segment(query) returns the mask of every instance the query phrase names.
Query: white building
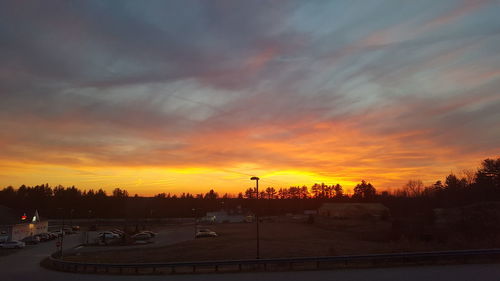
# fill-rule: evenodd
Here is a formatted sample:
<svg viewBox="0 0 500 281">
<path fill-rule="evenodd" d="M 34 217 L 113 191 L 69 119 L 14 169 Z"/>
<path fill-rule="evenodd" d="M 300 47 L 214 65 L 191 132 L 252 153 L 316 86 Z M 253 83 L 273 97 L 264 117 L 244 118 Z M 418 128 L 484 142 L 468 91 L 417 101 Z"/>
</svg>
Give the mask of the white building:
<svg viewBox="0 0 500 281">
<path fill-rule="evenodd" d="M 36 210 L 32 216 L 27 216 L 26 213 L 21 213 L 4 206 L 0 206 L 0 240 L 20 240 L 26 237 L 32 236 L 38 234 L 48 232 L 48 220 L 41 220 L 37 211 Z"/>
</svg>

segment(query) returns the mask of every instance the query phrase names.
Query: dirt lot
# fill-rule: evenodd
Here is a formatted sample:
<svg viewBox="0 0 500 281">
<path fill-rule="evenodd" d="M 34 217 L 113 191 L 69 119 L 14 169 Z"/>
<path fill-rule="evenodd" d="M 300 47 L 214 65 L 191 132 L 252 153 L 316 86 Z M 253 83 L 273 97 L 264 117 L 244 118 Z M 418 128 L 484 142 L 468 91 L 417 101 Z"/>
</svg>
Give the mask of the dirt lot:
<svg viewBox="0 0 500 281">
<path fill-rule="evenodd" d="M 379 253 L 411 251 L 439 250 L 440 246 L 427 243 L 410 243 L 403 241 L 393 242 L 388 239 L 390 228 L 390 222 L 358 222 L 340 221 L 337 225 L 326 228 L 300 221 L 295 222 L 287 221 L 275 221 L 260 223 L 260 240 L 261 258 L 296 257 Z M 217 260 L 240 259 L 250 259 L 256 257 L 256 225 L 252 223 L 238 223 L 236 224 L 220 224 L 207 226 L 219 234 L 219 237 L 211 238 L 203 238 L 182 242 L 168 246 L 143 249 L 106 251 L 95 253 L 82 253 L 78 255 L 66 257 L 70 260 L 117 263 L 136 262 L 155 262 Z"/>
</svg>

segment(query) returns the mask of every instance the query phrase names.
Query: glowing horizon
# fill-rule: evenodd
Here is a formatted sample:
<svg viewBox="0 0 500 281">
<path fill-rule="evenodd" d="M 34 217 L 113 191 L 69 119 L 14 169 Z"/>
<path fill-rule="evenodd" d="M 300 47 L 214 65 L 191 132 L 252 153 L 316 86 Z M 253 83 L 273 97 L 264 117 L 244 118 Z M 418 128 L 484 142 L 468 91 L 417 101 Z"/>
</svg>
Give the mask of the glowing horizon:
<svg viewBox="0 0 500 281">
<path fill-rule="evenodd" d="M 0 8 L 0 58 L 0 187 L 42 184 L 76 186 L 82 189 L 111 189 L 119 187 L 140 195 L 197 193 L 215 189 L 219 194 L 240 192 L 253 185 L 250 175 L 259 175 L 263 187 L 310 186 L 315 183 L 340 184 L 348 191 L 363 179 L 370 182 L 379 190 L 399 188 L 409 180 L 419 179 L 428 185 L 449 175 L 478 167 L 482 160 L 500 156 L 500 56 L 499 51 L 500 6 L 491 1 L 466 1 L 421 1 L 409 4 L 396 1 L 306 3 L 302 1 L 263 2 L 243 1 L 151 1 L 146 4 L 133 1 L 90 1 L 35 4 L 24 1 L 4 1 Z"/>
</svg>

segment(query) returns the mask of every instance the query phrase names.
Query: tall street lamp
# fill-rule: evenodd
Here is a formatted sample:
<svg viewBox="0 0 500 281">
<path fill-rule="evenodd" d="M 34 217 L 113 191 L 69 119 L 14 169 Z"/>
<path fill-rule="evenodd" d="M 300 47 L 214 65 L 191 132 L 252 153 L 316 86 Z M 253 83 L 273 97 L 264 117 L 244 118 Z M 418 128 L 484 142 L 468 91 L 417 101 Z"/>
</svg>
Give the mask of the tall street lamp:
<svg viewBox="0 0 500 281">
<path fill-rule="evenodd" d="M 194 236 L 196 239 L 197 229 L 197 223 L 196 212 L 196 208 L 192 208 L 192 212 L 194 221 Z"/>
<path fill-rule="evenodd" d="M 73 214 L 75 210 L 73 209 L 71 209 L 70 214 L 70 228 L 74 227 L 73 226 Z"/>
<path fill-rule="evenodd" d="M 86 245 L 90 244 L 89 243 L 89 232 L 92 226 L 91 218 L 92 214 L 92 210 L 90 208 L 88 211 L 88 223 L 90 224 L 88 228 L 87 227 L 86 240 Z"/>
<path fill-rule="evenodd" d="M 260 259 L 259 234 L 259 219 L 258 201 L 259 197 L 258 184 L 259 178 L 255 176 L 250 179 L 256 181 L 256 200 L 257 198 L 256 205 L 255 213 L 256 223 L 256 228 L 257 246 L 257 254 L 256 258 L 259 259 Z"/>
<path fill-rule="evenodd" d="M 62 216 L 62 223 L 61 232 L 60 236 L 58 240 L 60 254 L 60 258 L 63 259 L 63 245 L 65 233 L 64 229 L 65 227 L 65 220 L 64 209 L 62 208 L 58 208 L 56 209 L 61 210 Z"/>
</svg>

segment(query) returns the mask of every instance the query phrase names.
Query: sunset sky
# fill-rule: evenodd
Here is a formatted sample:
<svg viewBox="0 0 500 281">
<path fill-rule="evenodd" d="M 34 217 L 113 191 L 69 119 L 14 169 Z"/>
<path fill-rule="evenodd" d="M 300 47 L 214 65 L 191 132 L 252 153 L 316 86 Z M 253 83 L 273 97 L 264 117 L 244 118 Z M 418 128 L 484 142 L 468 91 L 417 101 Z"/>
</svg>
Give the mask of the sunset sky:
<svg viewBox="0 0 500 281">
<path fill-rule="evenodd" d="M 80 188 L 126 188 L 131 194 L 152 195 L 158 193 L 205 192 L 211 188 L 221 193 L 243 191 L 254 184 L 249 179 L 253 174 L 262 178 L 261 186 L 284 187 L 317 183 L 342 184 L 348 190 L 364 178 L 380 190 L 400 187 L 410 179 L 420 179 L 429 184 L 466 168 L 476 168 L 482 159 L 500 156 L 500 1 L 193 1 L 12 1 L 0 2 L 0 186 L 28 184 L 74 185 Z"/>
</svg>

